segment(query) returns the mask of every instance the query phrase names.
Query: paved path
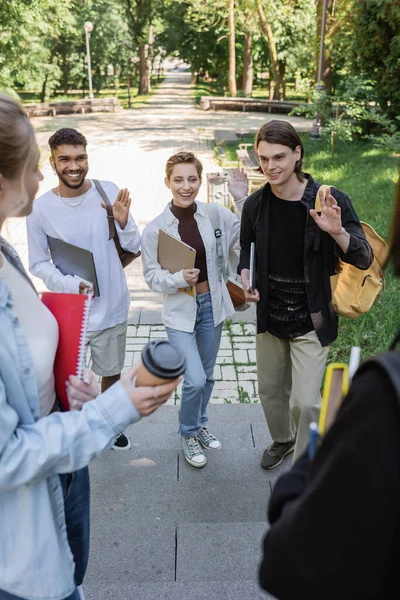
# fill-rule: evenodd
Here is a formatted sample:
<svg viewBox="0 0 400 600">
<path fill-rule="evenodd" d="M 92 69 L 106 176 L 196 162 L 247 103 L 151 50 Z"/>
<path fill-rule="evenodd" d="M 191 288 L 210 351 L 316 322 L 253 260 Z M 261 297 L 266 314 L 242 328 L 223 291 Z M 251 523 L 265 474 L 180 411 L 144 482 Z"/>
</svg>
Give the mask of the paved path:
<svg viewBox="0 0 400 600">
<path fill-rule="evenodd" d="M 257 400 L 253 314 L 243 314 L 248 323 L 228 324 L 225 328 L 215 370 L 216 384 L 210 408 L 210 422 L 222 442 L 222 450 L 208 452 L 209 461 L 204 469 L 193 469 L 183 460 L 177 431 L 180 391 L 155 415 L 128 429 L 133 448 L 128 452 L 109 452 L 91 464 L 92 490 L 92 534 L 91 557 L 85 588 L 86 600 L 184 600 L 255 600 L 268 598 L 257 586 L 257 570 L 260 558 L 260 542 L 266 529 L 265 520 L 267 502 L 276 477 L 290 465 L 290 458 L 277 470 L 266 472 L 259 466 L 260 455 L 270 440 L 261 407 Z M 214 128 L 254 132 L 273 115 L 259 113 L 201 112 L 192 101 L 187 73 L 169 72 L 163 84 L 145 108 L 112 115 L 93 115 L 34 119 L 39 144 L 46 150 L 49 135 L 62 126 L 75 126 L 89 138 L 90 176 L 113 181 L 131 190 L 133 201 L 132 213 L 141 228 L 161 211 L 170 197 L 163 183 L 164 164 L 170 154 L 180 149 L 196 150 L 207 171 L 216 170 L 212 148 Z M 139 358 L 142 347 L 148 340 L 165 336 L 161 321 L 161 296 L 146 289 L 141 272 L 141 262 L 137 259 L 126 272 L 132 300 L 126 352 L 126 368 Z M 7 222 L 2 233 L 11 241 L 27 264 L 25 221 L 13 219 Z M 41 193 L 55 185 L 55 179 L 46 161 Z M 300 118 L 278 117 L 289 120 L 302 130 L 310 130 L 310 123 Z M 42 282 L 35 280 L 39 290 L 44 290 Z M 205 199 L 204 185 L 199 199 Z"/>
<path fill-rule="evenodd" d="M 133 199 L 132 213 L 141 230 L 152 219 L 162 211 L 169 199 L 169 192 L 163 182 L 165 161 L 173 152 L 184 149 L 195 151 L 203 162 L 206 173 L 220 169 L 215 163 L 213 147 L 214 143 L 213 130 L 226 129 L 241 132 L 255 132 L 262 124 L 276 116 L 265 113 L 248 113 L 221 111 L 213 112 L 201 111 L 194 103 L 191 93 L 189 73 L 170 71 L 162 84 L 143 109 L 127 110 L 120 113 L 34 118 L 39 145 L 44 149 L 45 160 L 43 167 L 44 178 L 39 193 L 43 193 L 56 184 L 56 179 L 47 161 L 48 141 L 50 135 L 60 127 L 70 126 L 79 129 L 88 138 L 88 149 L 91 175 L 100 179 L 110 179 L 120 186 L 129 188 Z M 254 329 L 255 312 L 253 308 L 243 313 L 236 313 L 233 318 L 233 325 L 225 328 L 215 371 L 216 387 L 211 402 L 255 402 L 258 397 L 255 368 Z M 141 259 L 134 261 L 126 271 L 131 298 L 129 337 L 125 365 L 129 366 L 139 358 L 141 349 L 149 339 L 164 335 L 161 315 L 162 295 L 149 290 L 143 279 Z M 2 232 L 16 248 L 26 267 L 28 261 L 25 223 L 23 219 L 12 219 L 7 221 Z M 301 131 L 309 131 L 312 123 L 304 118 L 278 116 L 291 122 Z M 41 280 L 33 278 L 39 292 L 45 289 Z M 199 200 L 205 200 L 205 184 L 199 194 Z M 173 401 L 179 400 L 179 394 Z"/>
</svg>

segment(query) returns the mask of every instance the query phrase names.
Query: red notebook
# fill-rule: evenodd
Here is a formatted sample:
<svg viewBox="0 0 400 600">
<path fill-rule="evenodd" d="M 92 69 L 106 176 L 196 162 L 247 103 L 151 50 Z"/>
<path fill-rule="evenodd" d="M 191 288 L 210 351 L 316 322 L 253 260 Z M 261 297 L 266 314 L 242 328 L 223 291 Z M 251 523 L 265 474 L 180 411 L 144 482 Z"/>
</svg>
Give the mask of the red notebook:
<svg viewBox="0 0 400 600">
<path fill-rule="evenodd" d="M 55 385 L 56 393 L 65 409 L 69 411 L 69 406 L 65 383 L 71 374 L 82 378 L 85 361 L 87 333 L 92 295 L 45 292 L 41 296 L 42 301 L 52 313 L 58 322 L 59 330 L 59 342 L 54 365 Z"/>
</svg>

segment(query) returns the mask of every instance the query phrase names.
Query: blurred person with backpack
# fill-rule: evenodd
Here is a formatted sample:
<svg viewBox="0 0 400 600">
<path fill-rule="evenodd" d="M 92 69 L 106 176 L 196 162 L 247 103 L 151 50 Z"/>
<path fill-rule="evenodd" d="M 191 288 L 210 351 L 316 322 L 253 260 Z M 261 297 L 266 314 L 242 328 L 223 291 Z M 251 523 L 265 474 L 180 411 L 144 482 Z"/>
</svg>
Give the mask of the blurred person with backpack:
<svg viewBox="0 0 400 600">
<path fill-rule="evenodd" d="M 360 269 L 368 269 L 373 260 L 373 253 L 349 198 L 336 188 L 320 194 L 321 211 L 315 210 L 317 195 L 320 185 L 308 174 L 303 172 L 304 149 L 300 137 L 292 125 L 286 121 L 272 120 L 261 127 L 256 136 L 255 143 L 261 169 L 268 182 L 248 197 L 243 206 L 240 241 L 241 249 L 239 269 L 246 294 L 246 301 L 257 303 L 256 357 L 259 394 L 273 443 L 265 449 L 261 459 L 261 466 L 267 469 L 275 468 L 294 450 L 295 459 L 299 457 L 307 444 L 309 423 L 318 419 L 321 400 L 320 389 L 330 343 L 336 339 L 338 331 L 338 318 L 333 308 L 330 277 L 335 274 L 339 259 Z M 250 246 L 255 242 L 256 289 L 250 290 Z M 243 197 L 245 190 L 243 185 L 232 183 L 229 188 L 235 200 Z"/>
<path fill-rule="evenodd" d="M 394 349 L 400 340 L 400 331 L 395 338 L 390 351 L 362 363 L 352 380 L 348 394 L 344 399 L 335 420 L 323 439 L 311 461 L 306 452 L 275 485 L 269 505 L 268 515 L 270 528 L 265 537 L 263 547 L 263 557 L 259 572 L 261 586 L 280 600 L 296 600 L 301 597 L 310 600 L 394 600 L 399 597 L 400 578 L 398 564 L 400 553 L 400 353 Z M 393 220 L 389 256 L 396 276 L 400 278 L 400 181 Z"/>
</svg>

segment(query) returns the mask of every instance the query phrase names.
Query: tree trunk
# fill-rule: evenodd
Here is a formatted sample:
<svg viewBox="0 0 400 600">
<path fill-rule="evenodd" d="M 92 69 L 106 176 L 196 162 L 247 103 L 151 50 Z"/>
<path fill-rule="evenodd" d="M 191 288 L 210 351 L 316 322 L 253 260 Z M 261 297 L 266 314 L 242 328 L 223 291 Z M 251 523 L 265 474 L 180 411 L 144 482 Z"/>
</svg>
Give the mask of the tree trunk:
<svg viewBox="0 0 400 600">
<path fill-rule="evenodd" d="M 271 68 L 269 68 L 269 100 L 272 100 L 274 97 L 276 85 L 274 80 Z"/>
<path fill-rule="evenodd" d="M 43 103 L 45 102 L 46 94 L 46 90 L 48 78 L 48 74 L 47 73 L 42 84 L 42 87 L 40 97 L 40 102 Z"/>
<path fill-rule="evenodd" d="M 279 71 L 281 83 L 281 93 L 279 98 L 280 100 L 284 100 L 286 96 L 286 81 L 285 79 L 286 65 L 284 62 L 280 62 L 279 65 Z"/>
<path fill-rule="evenodd" d="M 151 24 L 149 25 L 148 38 L 147 54 L 148 74 L 148 94 L 151 90 L 151 79 L 153 63 L 152 59 L 153 57 L 153 25 Z"/>
<path fill-rule="evenodd" d="M 271 26 L 268 22 L 265 15 L 262 5 L 261 0 L 257 0 L 257 9 L 260 20 L 261 25 L 264 32 L 267 37 L 270 57 L 270 61 L 272 76 L 274 83 L 274 88 L 273 99 L 281 99 L 282 93 L 281 88 L 282 84 L 279 71 L 276 47 L 272 30 Z"/>
<path fill-rule="evenodd" d="M 63 81 L 63 88 L 64 94 L 68 94 L 69 88 L 69 70 L 70 72 L 68 56 L 67 54 L 65 44 L 63 47 L 62 61 Z"/>
<path fill-rule="evenodd" d="M 139 84 L 138 95 L 148 94 L 149 90 L 149 73 L 148 69 L 147 48 L 147 44 L 142 44 L 139 48 Z"/>
<path fill-rule="evenodd" d="M 322 59 L 322 78 L 321 82 L 329 95 L 331 95 L 332 89 L 332 72 L 331 67 L 332 41 L 329 34 L 328 22 L 332 12 L 333 4 L 333 0 L 328 0 L 326 10 L 325 41 L 322 51 L 323 54 Z M 316 82 L 319 83 L 318 80 L 319 67 L 321 58 L 321 43 L 323 11 L 324 10 L 325 0 L 317 0 L 317 16 L 316 25 L 317 31 L 316 66 Z"/>
<path fill-rule="evenodd" d="M 253 76 L 253 69 L 252 46 L 252 34 L 246 31 L 244 38 L 244 44 L 243 67 L 243 90 L 245 96 L 252 96 Z"/>
<path fill-rule="evenodd" d="M 236 71 L 235 48 L 235 33 L 234 10 L 234 0 L 228 0 L 228 18 L 229 40 L 229 73 L 228 78 L 229 86 L 229 90 L 231 97 L 236 97 L 237 92 L 236 83 Z"/>
</svg>

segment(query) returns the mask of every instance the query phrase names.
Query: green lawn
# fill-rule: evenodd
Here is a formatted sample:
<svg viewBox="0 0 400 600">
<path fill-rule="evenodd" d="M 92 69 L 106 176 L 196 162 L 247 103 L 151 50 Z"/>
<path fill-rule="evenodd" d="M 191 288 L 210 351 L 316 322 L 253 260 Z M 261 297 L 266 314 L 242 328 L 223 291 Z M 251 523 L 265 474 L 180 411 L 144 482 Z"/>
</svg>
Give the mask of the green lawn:
<svg viewBox="0 0 400 600">
<path fill-rule="evenodd" d="M 347 144 L 338 143 L 335 161 L 331 159 L 329 146 L 326 141 L 312 141 L 309 136 L 304 134 L 302 138 L 305 149 L 304 167 L 306 172 L 310 172 L 317 181 L 333 185 L 347 194 L 352 200 L 356 211 L 360 219 L 369 223 L 384 239 L 388 238 L 399 167 L 398 157 L 389 155 L 386 150 L 374 148 L 372 144 L 364 142 Z M 340 318 L 340 330 L 338 339 L 331 347 L 329 361 L 348 361 L 351 346 L 356 345 L 361 347 L 363 357 L 386 350 L 400 325 L 400 282 L 392 276 L 390 269 L 386 269 L 386 289 L 371 309 L 369 313 L 355 320 Z M 226 144 L 224 147 L 228 161 L 236 161 L 236 145 Z M 246 136 L 239 141 L 243 142 L 254 142 L 254 136 Z"/>
<path fill-rule="evenodd" d="M 110 88 L 102 90 L 98 93 L 94 91 L 95 98 L 102 97 L 117 97 L 124 109 L 128 108 L 128 90 L 126 86 L 120 86 L 118 89 Z M 141 108 L 145 106 L 148 100 L 162 80 L 157 80 L 152 81 L 152 90 L 150 94 L 142 95 L 138 95 L 138 87 L 132 87 L 130 92 L 131 100 L 131 108 Z M 20 91 L 18 92 L 23 103 L 35 103 L 40 102 L 40 96 L 39 92 L 31 91 Z M 80 92 L 71 92 L 66 95 L 64 94 L 58 94 L 48 99 L 47 101 L 54 102 L 58 100 L 78 100 L 83 98 L 83 94 Z M 88 92 L 86 92 L 86 96 L 88 96 Z"/>
<path fill-rule="evenodd" d="M 195 98 L 196 104 L 199 104 L 201 96 L 229 96 L 229 92 L 227 88 L 222 86 L 216 82 L 207 82 L 201 81 L 193 86 L 192 87 L 192 93 Z M 293 101 L 306 101 L 307 99 L 305 95 L 299 92 L 296 92 L 294 88 L 294 84 L 287 84 L 285 99 Z M 258 98 L 269 99 L 269 89 L 266 81 L 263 86 L 259 85 L 254 85 L 251 97 Z M 243 97 L 244 95 L 242 91 L 238 89 L 237 93 L 237 97 Z"/>
</svg>

